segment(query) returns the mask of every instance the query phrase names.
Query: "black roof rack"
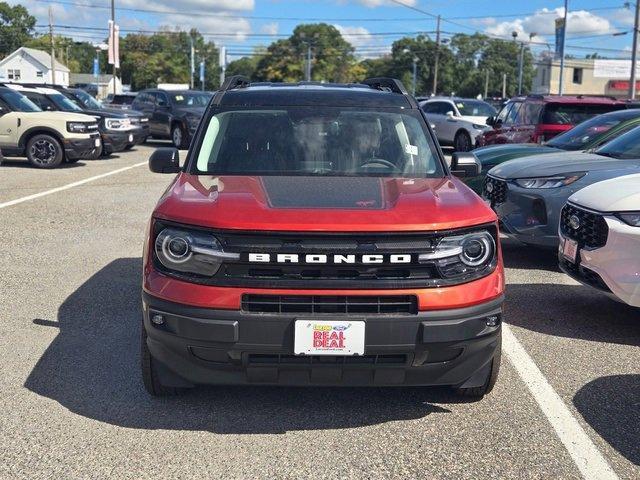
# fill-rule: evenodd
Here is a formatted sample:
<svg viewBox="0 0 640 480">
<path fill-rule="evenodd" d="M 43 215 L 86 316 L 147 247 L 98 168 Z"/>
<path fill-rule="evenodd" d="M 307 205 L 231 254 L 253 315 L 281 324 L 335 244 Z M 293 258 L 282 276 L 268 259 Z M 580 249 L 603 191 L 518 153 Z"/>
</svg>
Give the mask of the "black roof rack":
<svg viewBox="0 0 640 480">
<path fill-rule="evenodd" d="M 401 94 L 408 95 L 408 92 L 400 80 L 395 79 L 386 77 L 376 77 L 374 78 L 368 78 L 362 81 L 362 84 L 367 85 L 372 88 L 380 90 L 387 90 L 392 92 Z"/>
</svg>

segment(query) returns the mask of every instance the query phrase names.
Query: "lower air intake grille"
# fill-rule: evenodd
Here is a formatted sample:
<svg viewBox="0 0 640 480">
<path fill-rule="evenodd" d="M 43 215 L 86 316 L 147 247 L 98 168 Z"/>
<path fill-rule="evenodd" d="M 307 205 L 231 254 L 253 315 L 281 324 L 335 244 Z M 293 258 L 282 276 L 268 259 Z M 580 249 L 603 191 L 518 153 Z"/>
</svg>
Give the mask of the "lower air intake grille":
<svg viewBox="0 0 640 480">
<path fill-rule="evenodd" d="M 242 298 L 242 308 L 244 312 L 259 313 L 300 313 L 319 314 L 323 313 L 332 314 L 417 314 L 417 298 L 411 295 L 401 296 L 290 296 L 245 294 Z"/>
</svg>

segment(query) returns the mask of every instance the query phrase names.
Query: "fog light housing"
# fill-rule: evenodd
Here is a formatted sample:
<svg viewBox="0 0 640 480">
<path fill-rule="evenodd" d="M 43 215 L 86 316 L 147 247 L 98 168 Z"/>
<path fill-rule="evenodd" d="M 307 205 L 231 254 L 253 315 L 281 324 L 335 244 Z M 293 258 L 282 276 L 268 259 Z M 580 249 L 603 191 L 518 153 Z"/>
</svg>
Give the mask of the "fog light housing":
<svg viewBox="0 0 640 480">
<path fill-rule="evenodd" d="M 489 327 L 494 327 L 498 326 L 501 322 L 501 319 L 499 315 L 494 315 L 492 316 L 486 317 L 485 322 L 486 320 L 486 325 Z"/>
<path fill-rule="evenodd" d="M 159 314 L 154 314 L 151 318 L 151 322 L 156 325 L 163 325 L 165 321 L 163 316 Z"/>
</svg>

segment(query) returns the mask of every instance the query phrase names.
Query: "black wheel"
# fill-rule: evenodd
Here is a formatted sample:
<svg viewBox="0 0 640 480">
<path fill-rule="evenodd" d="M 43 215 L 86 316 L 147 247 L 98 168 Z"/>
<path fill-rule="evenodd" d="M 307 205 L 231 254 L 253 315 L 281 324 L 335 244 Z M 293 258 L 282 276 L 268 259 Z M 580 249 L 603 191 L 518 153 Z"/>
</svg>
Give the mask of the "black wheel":
<svg viewBox="0 0 640 480">
<path fill-rule="evenodd" d="M 158 365 L 156 360 L 151 355 L 147 345 L 147 335 L 144 326 L 141 326 L 141 365 L 142 377 L 145 389 L 151 396 L 170 396 L 182 393 L 184 389 L 166 386 L 161 383 L 157 373 Z"/>
<path fill-rule="evenodd" d="M 456 388 L 455 390 L 458 395 L 466 397 L 477 398 L 481 398 L 491 392 L 497 381 L 500 367 L 501 357 L 501 348 L 500 345 L 492 361 L 490 369 L 485 382 L 482 386 L 478 387 L 464 388 Z"/>
<path fill-rule="evenodd" d="M 172 142 L 175 147 L 179 149 L 187 149 L 189 145 L 188 142 L 188 135 L 180 124 L 173 124 L 171 132 L 171 136 Z"/>
<path fill-rule="evenodd" d="M 29 161 L 34 167 L 46 169 L 56 168 L 61 164 L 64 159 L 64 152 L 60 143 L 57 139 L 50 135 L 44 134 L 37 134 L 29 139 L 26 146 L 26 155 Z"/>
<path fill-rule="evenodd" d="M 455 134 L 454 140 L 454 150 L 458 152 L 466 152 L 472 150 L 472 144 L 470 136 L 466 131 L 460 131 Z"/>
</svg>

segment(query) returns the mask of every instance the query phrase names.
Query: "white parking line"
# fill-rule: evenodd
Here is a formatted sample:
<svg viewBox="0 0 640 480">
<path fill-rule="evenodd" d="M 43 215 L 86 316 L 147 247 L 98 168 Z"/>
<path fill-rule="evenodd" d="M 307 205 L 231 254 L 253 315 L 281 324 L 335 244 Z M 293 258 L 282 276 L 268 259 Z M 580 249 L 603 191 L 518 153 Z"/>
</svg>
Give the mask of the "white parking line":
<svg viewBox="0 0 640 480">
<path fill-rule="evenodd" d="M 81 180 L 58 187 L 23 197 L 5 202 L 0 204 L 0 209 L 25 202 L 31 200 L 62 191 L 66 190 L 115 174 L 147 164 L 149 163 L 145 161 L 98 175 Z"/>
<path fill-rule="evenodd" d="M 560 397 L 549 383 L 543 374 L 517 339 L 508 325 L 503 324 L 503 349 L 510 362 L 515 368 L 533 396 L 542 411 L 550 423 L 584 478 L 588 480 L 617 480 L 618 476 L 592 441 Z"/>
</svg>

